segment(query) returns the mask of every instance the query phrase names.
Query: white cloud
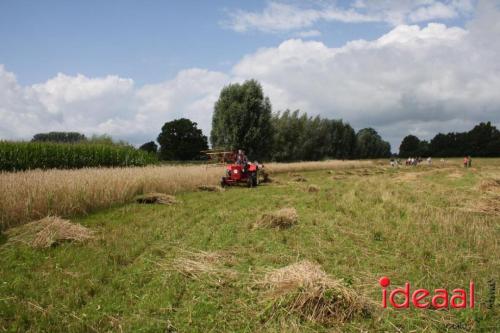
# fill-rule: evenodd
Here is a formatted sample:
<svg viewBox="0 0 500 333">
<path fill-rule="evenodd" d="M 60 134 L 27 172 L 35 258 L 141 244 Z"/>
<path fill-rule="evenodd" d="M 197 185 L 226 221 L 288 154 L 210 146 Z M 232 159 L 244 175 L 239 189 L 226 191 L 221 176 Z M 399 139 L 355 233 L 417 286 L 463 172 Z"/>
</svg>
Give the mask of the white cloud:
<svg viewBox="0 0 500 333">
<path fill-rule="evenodd" d="M 357 127 L 374 126 L 397 147 L 402 137 L 411 131 L 428 138 L 438 131 L 467 130 L 480 121 L 490 120 L 496 124 L 500 124 L 500 68 L 497 60 L 500 55 L 500 42 L 494 36 L 500 35 L 500 12 L 493 6 L 486 6 L 478 11 L 477 18 L 467 25 L 468 30 L 432 23 L 425 27 L 401 25 L 374 41 L 353 41 L 339 48 L 330 48 L 321 42 L 296 39 L 287 40 L 277 47 L 262 49 L 246 57 L 233 68 L 233 75 L 242 78 L 253 77 L 262 82 L 265 90 L 269 95 L 275 109 L 298 108 L 308 112 L 334 118 L 343 118 Z"/>
<path fill-rule="evenodd" d="M 446 0 L 442 1 L 434 0 L 384 0 L 362 1 L 358 0 L 353 2 L 346 8 L 339 7 L 335 3 L 312 1 L 302 2 L 300 6 L 283 2 L 270 2 L 259 12 L 239 10 L 229 13 L 228 21 L 222 24 L 238 32 L 244 32 L 252 30 L 257 30 L 263 32 L 280 32 L 308 28 L 321 21 L 330 22 L 334 21 L 348 23 L 383 22 L 394 25 L 423 22 L 433 20 L 449 19 L 471 14 L 473 7 L 473 0 Z"/>
<path fill-rule="evenodd" d="M 89 135 L 106 133 L 118 138 L 129 140 L 135 144 L 156 138 L 164 122 L 185 116 L 197 122 L 207 135 L 211 125 L 211 114 L 213 105 L 222 86 L 228 83 L 228 78 L 225 74 L 206 70 L 194 69 L 181 71 L 174 79 L 157 84 L 147 85 L 139 88 L 134 86 L 133 80 L 112 76 L 100 78 L 89 78 L 82 75 L 70 76 L 59 74 L 46 82 L 25 87 L 19 86 L 14 75 L 0 65 L 0 138 L 19 139 L 30 139 L 36 132 L 55 131 L 78 131 Z"/>
</svg>

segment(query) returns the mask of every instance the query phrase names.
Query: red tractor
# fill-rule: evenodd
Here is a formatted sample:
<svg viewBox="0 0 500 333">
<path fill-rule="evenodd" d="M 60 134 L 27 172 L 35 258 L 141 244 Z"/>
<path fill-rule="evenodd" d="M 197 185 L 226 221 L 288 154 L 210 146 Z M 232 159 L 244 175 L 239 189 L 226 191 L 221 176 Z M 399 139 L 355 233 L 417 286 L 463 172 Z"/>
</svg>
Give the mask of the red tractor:
<svg viewBox="0 0 500 333">
<path fill-rule="evenodd" d="M 256 162 L 254 163 L 249 162 L 244 165 L 236 163 L 236 153 L 231 151 L 210 150 L 212 151 L 202 151 L 209 156 L 209 159 L 217 162 L 226 164 L 226 175 L 221 178 L 221 182 L 220 184 L 222 187 L 236 185 L 245 185 L 248 187 L 256 187 L 259 183 L 259 172 L 264 167 Z"/>
<path fill-rule="evenodd" d="M 222 187 L 239 184 L 246 184 L 247 187 L 256 187 L 259 183 L 259 169 L 262 167 L 255 163 L 248 163 L 245 167 L 239 164 L 234 164 L 234 163 L 226 166 L 226 176 L 222 177 L 221 182 Z"/>
</svg>

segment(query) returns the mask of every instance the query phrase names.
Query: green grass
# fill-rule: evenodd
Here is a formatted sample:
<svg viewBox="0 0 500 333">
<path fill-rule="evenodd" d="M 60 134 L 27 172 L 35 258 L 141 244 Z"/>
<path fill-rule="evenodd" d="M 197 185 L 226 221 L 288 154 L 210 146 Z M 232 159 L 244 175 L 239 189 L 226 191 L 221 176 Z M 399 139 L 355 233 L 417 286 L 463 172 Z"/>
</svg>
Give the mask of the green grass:
<svg viewBox="0 0 500 333">
<path fill-rule="evenodd" d="M 498 280 L 500 269 L 499 249 L 500 229 L 499 216 L 473 212 L 469 208 L 485 194 L 478 191 L 476 185 L 482 178 L 500 175 L 500 160 L 491 160 L 470 171 L 457 168 L 433 169 L 424 167 L 395 170 L 383 168 L 340 170 L 328 175 L 326 171 L 302 172 L 308 183 L 291 182 L 292 176 L 284 174 L 275 176 L 282 184 L 267 184 L 255 189 L 233 188 L 222 193 L 188 192 L 176 196 L 182 203 L 170 206 L 132 204 L 107 210 L 73 220 L 97 231 L 98 238 L 85 244 L 65 243 L 53 248 L 42 250 L 8 242 L 5 236 L 0 247 L 0 331 L 65 332 L 111 331 L 146 332 L 223 332 L 299 331 L 327 332 L 333 329 L 356 332 L 363 331 L 494 331 L 500 321 L 498 306 L 488 310 L 484 304 L 489 296 L 488 279 Z M 253 286 L 253 281 L 265 268 L 282 267 L 303 259 L 317 262 L 327 272 L 379 304 L 382 296 L 377 279 L 384 274 L 390 277 L 394 287 L 410 281 L 413 288 L 464 288 L 473 279 L 476 284 L 477 309 L 436 311 L 430 310 L 379 310 L 371 318 L 359 318 L 334 328 L 306 321 L 292 315 L 285 320 L 268 319 L 261 295 Z M 189 279 L 171 268 L 172 260 L 182 255 L 183 250 L 224 251 L 233 253 L 235 260 L 229 265 L 239 273 L 238 279 L 222 285 L 214 285 L 205 280 Z M 287 230 L 253 229 L 252 225 L 262 213 L 283 207 L 295 207 L 300 217 L 299 224 Z M 307 184 L 317 184 L 322 190 L 318 193 L 307 193 Z M 414 179 L 406 180 L 401 177 L 415 172 Z"/>
</svg>

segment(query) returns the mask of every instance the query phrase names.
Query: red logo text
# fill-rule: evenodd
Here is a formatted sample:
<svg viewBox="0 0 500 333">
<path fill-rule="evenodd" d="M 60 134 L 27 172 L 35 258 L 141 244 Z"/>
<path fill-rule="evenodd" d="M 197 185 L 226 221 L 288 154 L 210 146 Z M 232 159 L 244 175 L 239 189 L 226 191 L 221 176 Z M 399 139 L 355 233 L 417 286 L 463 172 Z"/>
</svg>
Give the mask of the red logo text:
<svg viewBox="0 0 500 333">
<path fill-rule="evenodd" d="M 390 279 L 385 276 L 379 279 L 379 283 L 382 288 L 382 307 L 387 308 L 388 301 L 395 309 L 409 308 L 411 303 L 416 308 L 421 308 L 423 309 L 431 307 L 436 309 L 447 308 L 451 307 L 456 309 L 465 308 L 474 308 L 475 299 L 474 296 L 474 282 L 470 281 L 469 286 L 469 290 L 463 289 L 454 289 L 450 292 L 443 288 L 435 289 L 433 293 L 426 289 L 421 288 L 412 291 L 410 282 L 406 282 L 403 288 L 396 288 L 389 292 L 387 289 L 391 283 Z"/>
</svg>

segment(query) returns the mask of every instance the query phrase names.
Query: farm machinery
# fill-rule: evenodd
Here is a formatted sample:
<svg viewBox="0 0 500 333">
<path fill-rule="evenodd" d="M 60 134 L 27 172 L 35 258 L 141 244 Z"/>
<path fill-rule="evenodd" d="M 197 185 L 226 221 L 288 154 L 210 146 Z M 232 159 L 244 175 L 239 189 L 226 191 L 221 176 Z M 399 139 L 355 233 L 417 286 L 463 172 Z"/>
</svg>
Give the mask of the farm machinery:
<svg viewBox="0 0 500 333">
<path fill-rule="evenodd" d="M 207 154 L 210 160 L 226 165 L 225 175 L 221 179 L 220 185 L 223 187 L 237 185 L 243 185 L 249 187 L 256 187 L 260 182 L 259 178 L 261 175 L 265 177 L 266 175 L 263 169 L 265 167 L 257 162 L 246 162 L 242 163 L 237 161 L 237 153 L 230 151 L 209 150 L 211 151 L 203 151 L 203 153 Z"/>
</svg>

